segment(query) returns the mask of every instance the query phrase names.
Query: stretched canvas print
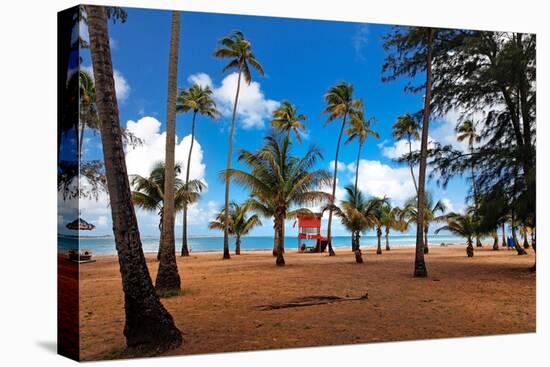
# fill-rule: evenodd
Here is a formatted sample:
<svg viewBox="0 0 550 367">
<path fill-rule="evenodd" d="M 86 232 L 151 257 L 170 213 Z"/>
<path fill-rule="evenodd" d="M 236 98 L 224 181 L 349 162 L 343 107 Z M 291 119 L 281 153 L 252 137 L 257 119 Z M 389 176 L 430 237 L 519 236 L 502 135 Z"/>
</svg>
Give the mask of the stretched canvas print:
<svg viewBox="0 0 550 367">
<path fill-rule="evenodd" d="M 166 355 L 180 355 L 535 332 L 536 305 L 536 36 L 527 33 L 406 26 L 82 5 L 58 13 L 58 348 L 61 355 L 84 361 Z"/>
</svg>

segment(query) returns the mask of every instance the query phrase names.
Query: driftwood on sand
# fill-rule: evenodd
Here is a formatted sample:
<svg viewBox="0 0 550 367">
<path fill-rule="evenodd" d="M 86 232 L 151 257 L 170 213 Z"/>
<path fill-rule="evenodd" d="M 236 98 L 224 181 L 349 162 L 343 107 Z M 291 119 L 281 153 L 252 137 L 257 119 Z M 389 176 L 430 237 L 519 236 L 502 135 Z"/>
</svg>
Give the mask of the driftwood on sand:
<svg viewBox="0 0 550 367">
<path fill-rule="evenodd" d="M 268 310 L 273 310 L 287 308 L 312 306 L 333 303 L 349 301 L 353 301 L 368 300 L 368 293 L 364 293 L 366 294 L 356 297 L 343 297 L 327 295 L 317 296 L 312 296 L 297 298 L 289 302 L 279 303 L 275 303 L 255 306 L 259 309 L 263 311 Z"/>
</svg>

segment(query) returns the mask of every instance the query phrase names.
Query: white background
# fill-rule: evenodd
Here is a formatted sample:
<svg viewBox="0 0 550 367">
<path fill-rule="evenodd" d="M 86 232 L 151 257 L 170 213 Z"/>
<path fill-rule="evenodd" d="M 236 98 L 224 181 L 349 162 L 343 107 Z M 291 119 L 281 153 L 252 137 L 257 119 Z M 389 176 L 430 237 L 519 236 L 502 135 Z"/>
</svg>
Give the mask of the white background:
<svg viewBox="0 0 550 367">
<path fill-rule="evenodd" d="M 45 1 L 5 0 L 0 3 L 0 251 L 0 363 L 4 366 L 64 366 L 75 363 L 56 355 L 56 121 L 56 12 L 77 3 L 70 1 Z M 407 24 L 497 30 L 537 32 L 538 41 L 538 212 L 537 334 L 466 338 L 416 342 L 403 342 L 277 351 L 147 359 L 119 362 L 105 362 L 101 365 L 169 366 L 174 365 L 205 366 L 287 366 L 299 365 L 340 366 L 344 364 L 448 366 L 480 365 L 517 366 L 548 366 L 550 341 L 548 263 L 548 186 L 550 182 L 548 171 L 548 129 L 545 125 L 544 114 L 548 100 L 544 88 L 549 85 L 548 72 L 550 27 L 548 23 L 548 11 L 541 0 L 491 1 L 469 0 L 441 1 L 397 0 L 372 2 L 345 0 L 329 1 L 267 0 L 135 1 L 110 1 L 100 4 L 204 11 L 397 24 Z"/>
</svg>

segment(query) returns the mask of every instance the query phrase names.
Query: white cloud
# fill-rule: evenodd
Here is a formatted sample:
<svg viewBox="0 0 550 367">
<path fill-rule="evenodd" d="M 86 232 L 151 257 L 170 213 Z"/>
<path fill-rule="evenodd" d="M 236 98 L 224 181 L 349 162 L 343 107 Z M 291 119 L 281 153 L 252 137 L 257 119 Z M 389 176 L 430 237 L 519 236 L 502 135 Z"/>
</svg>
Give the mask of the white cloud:
<svg viewBox="0 0 550 367">
<path fill-rule="evenodd" d="M 253 80 L 249 85 L 243 79 L 241 83 L 237 112 L 238 120 L 244 129 L 263 128 L 265 119 L 269 119 L 274 109 L 278 107 L 279 103 L 278 101 L 267 99 L 262 91 L 259 83 Z M 202 86 L 210 86 L 213 90 L 213 96 L 222 115 L 229 117 L 231 116 L 238 80 L 238 73 L 233 73 L 225 77 L 219 86 L 215 86 L 210 76 L 204 73 L 199 73 L 190 76 L 187 80 L 191 83 L 196 83 Z"/>
<path fill-rule="evenodd" d="M 394 168 L 379 161 L 373 161 L 362 159 L 359 164 L 359 173 L 358 186 L 360 190 L 370 195 L 381 197 L 385 196 L 390 198 L 395 204 L 399 205 L 409 198 L 415 195 L 415 190 L 411 175 L 408 167 L 402 167 Z M 355 168 L 355 164 L 351 163 L 347 166 L 348 170 L 354 172 Z"/>
<path fill-rule="evenodd" d="M 355 50 L 356 56 L 359 61 L 364 61 L 365 59 L 364 50 L 368 41 L 369 31 L 368 23 L 358 25 L 355 33 L 352 39 L 352 43 Z"/>
<path fill-rule="evenodd" d="M 382 155 L 391 159 L 397 159 L 401 157 L 405 154 L 409 154 L 409 145 L 407 139 L 402 139 L 397 141 L 396 141 L 391 145 L 387 145 L 383 144 L 379 145 L 382 151 Z M 413 152 L 420 149 L 420 140 L 412 140 L 411 143 L 411 148 Z"/>
<path fill-rule="evenodd" d="M 341 161 L 338 161 L 338 172 L 341 172 L 346 171 L 347 168 L 345 163 Z M 334 171 L 335 163 L 334 159 L 329 162 L 329 168 L 331 173 Z"/>
<path fill-rule="evenodd" d="M 143 144 L 134 148 L 127 146 L 126 158 L 128 173 L 133 174 L 148 175 L 153 165 L 157 162 L 164 161 L 165 155 L 166 133 L 160 131 L 161 122 L 153 117 L 148 116 L 140 118 L 138 121 L 129 120 L 127 123 L 127 129 L 137 137 L 143 141 Z M 203 151 L 199 142 L 195 139 L 191 161 L 191 165 L 190 178 L 204 180 L 206 166 L 203 162 Z M 192 135 L 188 135 L 181 140 L 176 136 L 175 161 L 181 163 L 182 169 L 180 178 L 185 179 L 187 160 Z"/>
<path fill-rule="evenodd" d="M 148 176 L 153 165 L 159 161 L 164 161 L 166 133 L 160 131 L 161 123 L 155 118 L 147 116 L 136 121 L 128 120 L 127 125 L 128 130 L 143 141 L 142 145 L 134 148 L 126 146 L 126 161 L 128 173 Z M 106 192 L 101 192 L 97 200 L 81 198 L 79 202 L 82 217 L 96 226 L 96 233 L 105 234 L 111 234 L 111 216 L 108 196 Z M 203 226 L 211 219 L 219 207 L 214 201 L 203 204 L 199 202 L 190 206 L 188 216 L 190 226 Z M 203 161 L 203 151 L 199 142 L 195 139 L 191 163 L 190 179 L 201 179 L 206 185 L 205 176 L 206 166 Z M 144 234 L 157 234 L 159 218 L 157 212 L 149 212 L 137 209 L 136 213 L 140 227 Z M 176 144 L 175 155 L 176 161 L 182 164 L 181 180 L 185 178 L 187 157 L 192 136 L 188 135 L 181 140 L 176 137 Z M 76 218 L 67 218 L 63 215 L 63 221 L 69 221 Z M 81 180 L 81 185 L 86 185 L 85 181 Z M 181 218 L 176 222 L 181 225 Z M 177 216 L 182 217 L 180 212 Z"/>
<path fill-rule="evenodd" d="M 127 99 L 130 94 L 131 88 L 129 84 L 121 72 L 116 69 L 113 69 L 113 74 L 115 85 L 115 90 L 118 101 L 122 103 Z M 89 73 L 93 78 L 93 69 L 91 65 L 89 66 L 81 66 L 81 68 Z"/>
</svg>

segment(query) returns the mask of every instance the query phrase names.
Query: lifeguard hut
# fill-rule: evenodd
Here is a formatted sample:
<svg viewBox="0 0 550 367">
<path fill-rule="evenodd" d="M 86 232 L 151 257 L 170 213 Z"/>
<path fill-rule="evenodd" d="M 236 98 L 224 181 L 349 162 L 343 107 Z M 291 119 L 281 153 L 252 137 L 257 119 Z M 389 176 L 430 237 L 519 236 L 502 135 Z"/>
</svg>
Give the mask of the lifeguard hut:
<svg viewBox="0 0 550 367">
<path fill-rule="evenodd" d="M 298 223 L 298 253 L 309 252 L 324 252 L 328 243 L 328 238 L 321 235 L 321 223 L 322 213 L 312 213 L 310 214 L 306 214 L 300 215 L 294 223 L 294 228 Z"/>
</svg>

